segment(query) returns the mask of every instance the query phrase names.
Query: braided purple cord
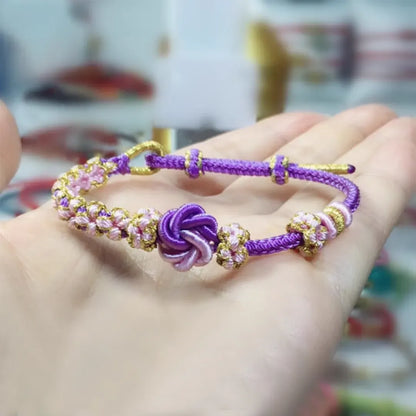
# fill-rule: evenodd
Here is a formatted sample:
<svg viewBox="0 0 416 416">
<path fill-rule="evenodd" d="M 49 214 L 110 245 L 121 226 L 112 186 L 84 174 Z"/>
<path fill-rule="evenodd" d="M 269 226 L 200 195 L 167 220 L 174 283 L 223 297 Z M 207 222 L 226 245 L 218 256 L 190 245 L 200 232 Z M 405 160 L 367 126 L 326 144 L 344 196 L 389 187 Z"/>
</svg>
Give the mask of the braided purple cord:
<svg viewBox="0 0 416 416">
<path fill-rule="evenodd" d="M 293 232 L 274 237 L 258 240 L 248 240 L 245 244 L 250 256 L 255 256 L 267 254 L 271 254 L 295 248 L 299 246 L 303 243 L 303 238 L 301 233 Z"/>
<path fill-rule="evenodd" d="M 280 155 L 276 155 L 276 163 L 271 173 L 270 163 L 264 162 L 237 160 L 202 158 L 201 170 L 204 172 L 210 172 L 244 176 L 263 176 L 268 177 L 275 173 L 278 184 L 284 184 L 284 173 L 286 169 L 282 165 L 284 157 Z M 343 203 L 352 212 L 356 211 L 360 202 L 360 193 L 358 187 L 351 181 L 341 176 L 328 172 L 299 167 L 296 163 L 290 163 L 287 168 L 289 177 L 297 179 L 310 181 L 325 184 L 335 188 L 344 193 L 346 197 Z M 262 255 L 275 253 L 289 249 L 295 248 L 303 244 L 303 235 L 298 232 L 291 232 L 280 236 L 259 240 L 249 240 L 244 244 L 250 255 Z M 146 163 L 150 168 L 185 170 L 185 159 L 183 156 L 173 155 L 159 156 L 155 154 L 149 154 L 146 158 Z M 356 169 L 350 165 L 348 169 L 348 173 L 353 173 Z M 196 155 L 197 150 L 191 149 L 194 151 L 191 155 Z"/>
<path fill-rule="evenodd" d="M 110 176 L 118 174 L 122 174 L 122 175 L 131 173 L 130 172 L 130 166 L 129 168 L 130 158 L 125 154 L 123 154 L 118 156 L 112 157 L 108 159 L 102 159 L 100 160 L 104 163 L 108 162 L 113 163 L 116 165 L 116 169 L 109 173 L 109 177 Z"/>
<path fill-rule="evenodd" d="M 222 159 L 218 159 L 202 158 L 202 172 L 208 172 L 221 173 L 233 175 L 262 176 L 270 176 L 269 164 L 264 162 Z M 166 169 L 185 170 L 185 157 L 181 156 L 173 155 L 159 156 L 155 154 L 150 154 L 146 156 L 147 166 L 153 168 Z"/>
<path fill-rule="evenodd" d="M 289 177 L 321 183 L 331 186 L 343 192 L 346 196 L 344 203 L 352 212 L 355 212 L 359 205 L 360 201 L 360 195 L 358 187 L 352 182 L 346 178 L 327 172 L 299 167 L 297 164 L 290 163 L 287 169 Z M 265 162 L 248 161 L 240 160 L 216 159 L 202 158 L 202 170 L 205 172 L 211 172 L 245 176 L 262 176 L 269 177 L 271 173 L 269 164 Z M 152 168 L 167 169 L 185 170 L 185 157 L 174 155 L 159 156 L 155 154 L 149 154 L 146 158 L 147 165 Z M 353 166 L 349 169 L 353 171 Z"/>
<path fill-rule="evenodd" d="M 359 206 L 360 200 L 360 195 L 359 188 L 352 182 L 348 179 L 329 172 L 304 168 L 299 167 L 297 164 L 291 163 L 288 167 L 289 176 L 293 178 L 325 184 L 335 188 L 346 194 L 346 198 L 343 203 L 349 208 L 351 212 L 355 212 Z"/>
</svg>

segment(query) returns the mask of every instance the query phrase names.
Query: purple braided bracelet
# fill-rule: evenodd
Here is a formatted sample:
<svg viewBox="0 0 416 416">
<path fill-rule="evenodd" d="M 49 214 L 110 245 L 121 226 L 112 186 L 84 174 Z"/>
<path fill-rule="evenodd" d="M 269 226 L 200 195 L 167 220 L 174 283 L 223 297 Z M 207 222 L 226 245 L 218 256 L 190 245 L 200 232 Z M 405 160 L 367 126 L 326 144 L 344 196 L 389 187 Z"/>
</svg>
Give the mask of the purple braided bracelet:
<svg viewBox="0 0 416 416">
<path fill-rule="evenodd" d="M 300 165 L 288 162 L 286 157 L 277 154 L 268 162 L 202 158 L 200 150 L 194 149 L 187 151 L 185 156 L 165 155 L 162 148 L 156 142 L 147 142 L 136 146 L 124 154 L 108 159 L 95 158 L 82 165 L 78 165 L 59 177 L 52 190 L 55 207 L 61 219 L 68 221 L 71 227 L 96 236 L 104 235 L 113 240 L 126 239 L 132 247 L 149 251 L 157 247 L 162 258 L 173 265 L 177 270 L 186 271 L 195 266 L 202 266 L 208 263 L 216 252 L 218 263 L 228 269 L 238 268 L 247 261 L 248 257 L 275 253 L 293 248 L 308 257 L 317 253 L 327 241 L 336 237 L 352 223 L 352 214 L 359 207 L 360 197 L 358 186 L 338 174 L 354 173 L 355 169 L 352 165 Z M 287 234 L 259 240 L 251 240 L 249 232 L 236 223 L 218 227 L 217 221 L 197 204 L 187 204 L 162 214 L 153 208 L 141 209 L 133 215 L 121 208 L 108 209 L 103 203 L 95 201 L 87 202 L 83 196 L 91 189 L 103 186 L 112 175 L 136 174 L 145 175 L 154 173 L 161 169 L 183 170 L 191 178 L 197 178 L 207 172 L 244 176 L 269 176 L 274 183 L 283 185 L 291 178 L 321 183 L 334 187 L 346 195 L 344 202 L 333 202 L 317 214 L 298 212 L 287 226 Z M 152 151 L 146 157 L 147 167 L 141 168 L 129 167 L 132 158 L 146 151 Z"/>
</svg>

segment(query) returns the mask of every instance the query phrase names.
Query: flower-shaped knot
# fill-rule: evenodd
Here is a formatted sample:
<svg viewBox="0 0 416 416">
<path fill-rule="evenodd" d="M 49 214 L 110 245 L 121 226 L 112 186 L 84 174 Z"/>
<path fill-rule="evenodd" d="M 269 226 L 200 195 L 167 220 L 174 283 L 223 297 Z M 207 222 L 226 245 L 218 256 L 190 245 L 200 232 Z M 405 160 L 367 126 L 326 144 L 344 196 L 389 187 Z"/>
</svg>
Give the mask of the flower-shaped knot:
<svg viewBox="0 0 416 416">
<path fill-rule="evenodd" d="M 136 248 L 140 248 L 146 251 L 150 251 L 157 247 L 157 227 L 161 214 L 158 210 L 150 208 L 139 209 L 136 214 L 131 219 L 127 227 L 128 236 L 127 240 L 131 247 Z M 114 221 L 120 221 L 119 224 L 122 224 L 124 219 L 122 212 L 117 220 L 117 214 L 113 212 Z M 123 223 L 123 228 L 126 226 Z"/>
<path fill-rule="evenodd" d="M 249 232 L 236 223 L 233 223 L 229 225 L 221 227 L 218 233 L 220 243 L 217 248 L 217 263 L 227 269 L 239 268 L 247 261 L 249 254 L 245 244 L 250 238 Z"/>
<path fill-rule="evenodd" d="M 202 207 L 196 204 L 186 204 L 179 208 L 168 211 L 160 220 L 158 228 L 159 244 L 159 251 L 163 259 L 172 264 L 178 271 L 185 271 L 189 270 L 194 266 L 202 266 L 208 263 L 212 258 L 215 244 L 217 243 L 217 223 L 214 217 L 207 214 Z"/>
<path fill-rule="evenodd" d="M 303 234 L 303 245 L 299 246 L 298 249 L 300 253 L 307 257 L 310 257 L 317 253 L 324 245 L 328 238 L 328 229 L 323 225 L 320 217 L 314 214 L 301 211 L 295 215 L 287 226 L 287 232 L 298 232 Z"/>
</svg>

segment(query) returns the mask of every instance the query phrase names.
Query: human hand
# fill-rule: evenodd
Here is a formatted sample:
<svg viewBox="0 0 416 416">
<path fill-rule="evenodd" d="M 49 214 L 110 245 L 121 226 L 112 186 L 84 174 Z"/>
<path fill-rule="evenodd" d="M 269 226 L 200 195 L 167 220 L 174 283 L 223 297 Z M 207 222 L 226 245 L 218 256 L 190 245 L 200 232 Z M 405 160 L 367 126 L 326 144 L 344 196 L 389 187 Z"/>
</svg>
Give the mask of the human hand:
<svg viewBox="0 0 416 416">
<path fill-rule="evenodd" d="M 409 118 L 398 119 L 388 108 L 372 105 L 350 110 L 330 118 L 314 114 L 282 114 L 245 129 L 229 133 L 196 145 L 208 157 L 262 160 L 277 152 L 298 163 L 351 163 L 358 168 L 352 179 L 361 189 L 362 201 L 351 226 L 310 261 L 291 251 L 252 259 L 238 271 L 226 271 L 214 263 L 185 273 L 177 272 L 155 254 L 132 249 L 125 243 L 89 237 L 71 229 L 59 219 L 51 203 L 0 225 L 0 347 L 0 413 L 67 415 L 278 415 L 287 416 L 293 413 L 305 391 L 328 363 L 340 338 L 345 321 L 359 295 L 378 253 L 415 187 L 416 169 L 416 121 Z M 150 177 L 127 176 L 113 179 L 91 197 L 107 202 L 108 207 L 121 206 L 132 212 L 141 207 L 154 207 L 162 212 L 192 202 L 198 203 L 221 224 L 238 221 L 256 239 L 281 234 L 292 216 L 299 210 L 319 211 L 339 194 L 329 187 L 292 180 L 286 186 L 278 187 L 265 178 L 242 178 L 209 174 L 198 180 L 189 179 L 182 173 L 160 172 Z M 0 183 L 4 187 L 15 171 L 19 152 L 17 133 L 10 115 L 0 107 Z"/>
</svg>

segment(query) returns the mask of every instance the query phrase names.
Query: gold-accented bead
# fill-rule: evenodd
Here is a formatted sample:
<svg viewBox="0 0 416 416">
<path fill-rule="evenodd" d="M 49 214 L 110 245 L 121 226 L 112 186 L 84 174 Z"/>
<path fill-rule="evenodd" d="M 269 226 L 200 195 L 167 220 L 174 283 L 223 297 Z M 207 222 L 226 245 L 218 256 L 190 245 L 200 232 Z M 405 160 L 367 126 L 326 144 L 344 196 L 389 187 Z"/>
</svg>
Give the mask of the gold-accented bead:
<svg viewBox="0 0 416 416">
<path fill-rule="evenodd" d="M 63 198 L 67 198 L 68 200 L 71 198 L 66 188 L 65 187 L 61 187 L 57 186 L 53 188 L 52 189 L 52 199 L 56 201 L 58 204 Z"/>
<path fill-rule="evenodd" d="M 99 214 L 95 220 L 96 225 L 97 229 L 101 234 L 104 234 L 108 232 L 113 226 L 112 220 L 105 214 L 106 215 Z"/>
<path fill-rule="evenodd" d="M 88 214 L 87 216 L 86 212 L 76 212 L 74 219 L 74 226 L 79 230 L 83 230 L 83 231 L 87 228 L 89 221 Z"/>
<path fill-rule="evenodd" d="M 345 228 L 345 221 L 344 216 L 341 211 L 333 206 L 329 206 L 324 209 L 324 213 L 330 216 L 333 220 L 337 231 L 337 235 L 339 235 Z"/>
<path fill-rule="evenodd" d="M 51 191 L 53 193 L 57 190 L 67 191 L 65 189 L 69 182 L 67 174 L 66 173 L 59 176 L 53 185 Z"/>
<path fill-rule="evenodd" d="M 130 215 L 128 211 L 128 210 L 125 209 L 120 207 L 111 208 L 110 217 L 111 218 L 113 222 L 118 223 L 118 225 L 124 228 L 128 225 L 127 223 L 130 219 Z M 116 214 L 121 214 L 119 213 L 123 214 L 121 215 L 122 219 L 116 218 L 121 216 Z M 120 224 L 121 221 L 126 221 L 126 223 Z"/>
<path fill-rule="evenodd" d="M 277 183 L 275 172 L 276 160 L 276 155 L 273 155 L 269 163 L 269 168 L 271 172 L 271 179 L 273 183 Z M 289 174 L 287 170 L 288 164 L 289 166 L 289 161 L 287 157 L 284 157 L 282 161 L 282 165 L 285 169 L 284 178 L 284 183 L 288 183 L 289 178 Z"/>
<path fill-rule="evenodd" d="M 74 166 L 68 171 L 66 175 L 69 181 L 72 178 L 78 178 L 81 170 L 84 170 L 84 166 L 82 165 L 77 165 L 75 166 Z"/>
<path fill-rule="evenodd" d="M 97 223 L 97 219 L 101 217 L 99 213 L 103 211 L 107 212 L 107 208 L 103 202 L 97 201 L 89 201 L 86 206 L 86 212 L 90 220 L 90 224 L 88 225 L 89 229 L 88 231 L 90 235 L 101 236 L 104 234 L 105 230 L 101 229 Z"/>
<path fill-rule="evenodd" d="M 271 159 L 270 160 L 269 164 L 269 168 L 271 172 L 271 179 L 273 183 L 276 183 L 276 176 L 274 172 L 275 164 L 276 166 L 276 155 L 273 155 Z"/>
<path fill-rule="evenodd" d="M 189 149 L 185 154 L 185 164 L 184 162 L 185 172 L 187 176 L 189 176 L 188 169 L 189 169 L 190 163 L 191 153 Z"/>
<path fill-rule="evenodd" d="M 130 246 L 134 248 L 140 248 L 146 251 L 151 251 L 157 247 L 157 234 L 158 224 L 161 216 L 160 212 L 154 209 L 141 209 L 132 217 L 127 227 L 128 236 L 127 240 Z"/>
<path fill-rule="evenodd" d="M 126 209 L 117 207 L 111 210 L 109 219 L 110 218 L 114 226 L 109 230 L 107 234 L 106 234 L 108 238 L 114 241 L 121 240 L 123 237 L 122 233 L 127 232 L 127 228 L 130 222 L 130 214 Z"/>
<path fill-rule="evenodd" d="M 89 217 L 94 219 L 98 217 L 100 212 L 103 211 L 107 211 L 105 204 L 100 201 L 91 201 L 87 203 L 86 210 L 89 216 Z"/>
<path fill-rule="evenodd" d="M 87 166 L 83 168 L 87 174 L 91 174 L 91 185 L 96 188 L 100 187 L 106 184 L 108 180 L 108 173 L 107 169 L 105 165 L 98 156 L 97 156 L 90 160 L 94 162 L 87 161 Z"/>
<path fill-rule="evenodd" d="M 184 161 L 185 174 L 188 176 L 190 176 L 189 171 L 189 169 L 191 161 L 191 151 L 189 150 L 185 152 L 185 163 Z M 198 176 L 199 178 L 202 174 L 202 160 L 203 156 L 201 151 L 199 149 L 198 154 L 197 162 L 198 172 Z"/>
<path fill-rule="evenodd" d="M 250 238 L 249 232 L 236 223 L 234 223 L 220 228 L 218 232 L 219 244 L 216 251 L 217 257 L 216 259 L 217 263 L 227 269 L 238 269 L 248 260 L 249 254 L 245 244 Z"/>
<path fill-rule="evenodd" d="M 76 196 L 78 197 L 71 197 L 69 200 L 69 208 L 72 212 L 76 214 L 81 207 L 86 207 L 87 204 L 86 199 L 80 196 Z"/>
<path fill-rule="evenodd" d="M 202 174 L 202 157 L 203 159 L 202 151 L 199 151 L 198 156 L 197 164 L 199 172 L 199 176 L 203 175 Z"/>
<path fill-rule="evenodd" d="M 294 216 L 286 228 L 288 232 L 297 232 L 303 234 L 303 245 L 297 247 L 297 250 L 306 257 L 310 257 L 316 254 L 326 243 L 328 236 L 328 231 L 326 227 L 322 225 L 321 220 L 317 215 L 301 211 Z"/>
</svg>

